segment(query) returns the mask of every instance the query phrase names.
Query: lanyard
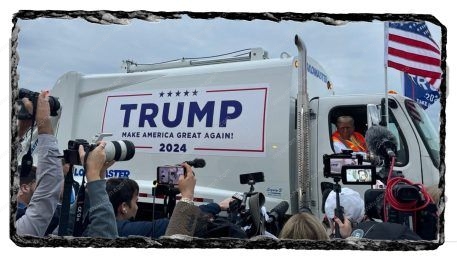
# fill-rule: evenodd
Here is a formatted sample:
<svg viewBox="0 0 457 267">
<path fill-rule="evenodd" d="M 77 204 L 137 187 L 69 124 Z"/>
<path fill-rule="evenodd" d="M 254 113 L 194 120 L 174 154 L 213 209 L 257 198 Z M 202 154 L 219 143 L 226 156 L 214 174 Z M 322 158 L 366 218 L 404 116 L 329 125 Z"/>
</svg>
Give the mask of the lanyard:
<svg viewBox="0 0 457 267">
<path fill-rule="evenodd" d="M 73 236 L 77 237 L 82 236 L 82 235 L 84 228 L 84 219 L 83 217 L 84 213 L 85 191 L 85 181 L 86 165 L 88 154 L 89 156 L 89 151 L 86 151 L 86 153 L 84 159 L 84 172 L 80 188 L 79 189 L 76 202 L 76 210 L 74 227 L 73 232 Z"/>
</svg>

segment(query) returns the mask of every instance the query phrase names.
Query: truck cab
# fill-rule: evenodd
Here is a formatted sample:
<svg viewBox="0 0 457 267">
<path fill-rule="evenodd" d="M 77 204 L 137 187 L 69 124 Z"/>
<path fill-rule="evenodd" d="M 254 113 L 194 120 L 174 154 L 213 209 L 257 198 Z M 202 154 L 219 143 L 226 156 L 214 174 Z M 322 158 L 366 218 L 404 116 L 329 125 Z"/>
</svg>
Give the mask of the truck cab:
<svg viewBox="0 0 457 267">
<path fill-rule="evenodd" d="M 430 120 L 421 107 L 410 99 L 397 94 L 389 94 L 389 121 L 387 128 L 396 138 L 398 142 L 396 160 L 394 170 L 401 172 L 410 181 L 427 185 L 438 184 L 439 180 L 439 137 L 432 125 Z M 314 211 L 322 215 L 323 209 L 321 209 L 324 201 L 322 195 L 324 191 L 333 187 L 333 180 L 324 177 L 322 155 L 335 153 L 331 137 L 336 128 L 336 119 L 340 116 L 345 115 L 354 117 L 355 131 L 365 135 L 368 128 L 380 123 L 380 113 L 383 101 L 385 95 L 379 94 L 377 95 L 355 95 L 315 98 L 311 99 L 310 104 L 312 118 L 310 122 L 312 131 L 311 138 L 311 151 L 316 151 L 316 157 L 312 161 L 313 168 L 311 177 L 319 177 L 311 180 L 313 189 L 320 195 L 316 201 L 320 204 L 313 205 Z M 351 188 L 357 191 L 363 196 L 365 190 L 371 188 L 368 186 L 352 185 Z"/>
</svg>

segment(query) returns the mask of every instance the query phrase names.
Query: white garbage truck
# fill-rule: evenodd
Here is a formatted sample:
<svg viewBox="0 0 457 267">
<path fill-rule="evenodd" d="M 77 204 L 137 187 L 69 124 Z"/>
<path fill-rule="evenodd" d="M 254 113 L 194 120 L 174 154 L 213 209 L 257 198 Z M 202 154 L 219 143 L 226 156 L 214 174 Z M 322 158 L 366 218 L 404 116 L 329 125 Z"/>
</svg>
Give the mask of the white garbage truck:
<svg viewBox="0 0 457 267">
<path fill-rule="evenodd" d="M 68 140 L 81 139 L 90 140 L 96 133 L 112 133 L 105 141 L 130 140 L 135 146 L 135 155 L 132 160 L 118 162 L 107 171 L 107 177 L 123 177 L 136 180 L 140 187 L 139 198 L 140 216 L 149 214 L 154 203 L 162 203 L 160 197 L 153 194 L 154 181 L 158 178 L 157 167 L 176 164 L 202 157 L 207 165 L 203 168 L 194 170 L 197 178 L 194 202 L 201 203 L 218 202 L 238 192 L 248 192 L 249 186 L 240 183 L 239 175 L 263 172 L 265 181 L 254 184 L 255 191 L 265 194 L 267 210 L 284 200 L 291 204 L 288 213 L 295 213 L 302 207 L 309 207 L 315 215 L 322 217 L 322 188 L 333 181 L 323 175 L 323 156 L 334 153 L 331 137 L 336 128 L 336 118 L 346 114 L 355 118 L 355 131 L 364 134 L 371 125 L 379 124 L 385 94 L 359 95 L 340 95 L 333 91 L 329 77 L 321 65 L 307 56 L 303 43 L 296 36 L 297 56 L 290 56 L 284 52 L 279 58 L 270 58 L 263 49 L 251 49 L 246 57 L 205 58 L 200 60 L 183 60 L 161 64 L 139 64 L 125 61 L 127 73 L 97 74 L 86 74 L 70 71 L 59 78 L 52 90 L 52 95 L 58 97 L 63 107 L 57 132 L 60 150 L 67 149 Z M 397 94 L 388 94 L 388 128 L 397 138 L 397 162 L 394 168 L 412 181 L 427 184 L 439 184 L 439 138 L 424 110 L 408 98 Z M 76 181 L 82 177 L 83 170 L 78 165 L 73 172 Z M 354 185 L 354 189 L 362 193 L 368 186 Z"/>
</svg>

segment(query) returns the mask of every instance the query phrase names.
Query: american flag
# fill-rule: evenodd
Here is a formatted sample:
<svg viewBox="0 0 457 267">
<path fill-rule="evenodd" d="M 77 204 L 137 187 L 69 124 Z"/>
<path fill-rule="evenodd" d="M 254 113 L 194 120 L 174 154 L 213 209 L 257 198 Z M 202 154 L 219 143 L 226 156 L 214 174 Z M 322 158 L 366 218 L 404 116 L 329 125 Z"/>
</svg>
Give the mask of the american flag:
<svg viewBox="0 0 457 267">
<path fill-rule="evenodd" d="M 386 56 L 387 66 L 409 74 L 420 76 L 425 78 L 434 88 L 438 89 L 441 82 L 441 55 L 440 48 L 433 40 L 425 22 L 388 22 L 387 38 L 386 42 L 387 50 Z"/>
</svg>

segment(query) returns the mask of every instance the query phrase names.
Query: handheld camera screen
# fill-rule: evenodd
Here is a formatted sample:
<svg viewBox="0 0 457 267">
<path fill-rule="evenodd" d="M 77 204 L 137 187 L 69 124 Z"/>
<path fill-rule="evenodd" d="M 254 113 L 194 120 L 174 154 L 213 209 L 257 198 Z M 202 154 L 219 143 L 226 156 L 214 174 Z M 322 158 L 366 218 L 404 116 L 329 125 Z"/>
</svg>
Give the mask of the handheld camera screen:
<svg viewBox="0 0 457 267">
<path fill-rule="evenodd" d="M 324 155 L 324 176 L 327 177 L 341 177 L 342 175 L 342 166 L 347 165 L 361 165 L 363 159 L 361 155 L 341 154 L 335 154 L 331 155 Z"/>
<path fill-rule="evenodd" d="M 184 175 L 184 167 L 180 166 L 159 166 L 161 167 L 157 167 L 157 176 L 158 184 L 170 184 L 177 185 L 180 175 Z"/>
<path fill-rule="evenodd" d="M 345 184 L 354 184 L 367 185 L 371 185 L 375 184 L 376 180 L 374 177 L 375 171 L 376 171 L 375 166 L 369 165 L 353 166 L 349 166 L 347 165 L 342 167 L 342 183 Z"/>
</svg>

